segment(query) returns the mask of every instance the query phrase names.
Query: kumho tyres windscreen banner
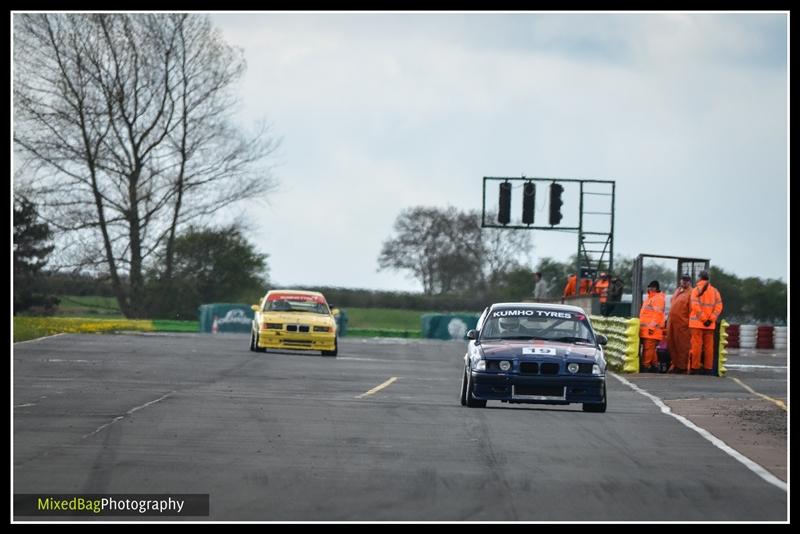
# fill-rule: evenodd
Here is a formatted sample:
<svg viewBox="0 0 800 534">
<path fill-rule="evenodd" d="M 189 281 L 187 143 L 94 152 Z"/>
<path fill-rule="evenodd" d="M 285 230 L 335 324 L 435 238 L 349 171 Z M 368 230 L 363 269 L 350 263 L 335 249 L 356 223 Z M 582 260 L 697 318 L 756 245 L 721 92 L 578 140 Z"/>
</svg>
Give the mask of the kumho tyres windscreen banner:
<svg viewBox="0 0 800 534">
<path fill-rule="evenodd" d="M 215 303 L 213 304 L 204 304 L 199 307 L 199 324 L 200 332 L 207 332 L 211 333 L 215 332 L 226 333 L 234 332 L 243 333 L 250 333 L 251 329 L 251 322 L 254 316 L 254 313 L 249 305 L 245 304 L 223 303 Z"/>
<path fill-rule="evenodd" d="M 462 340 L 466 339 L 466 332 L 476 327 L 480 314 L 423 314 L 421 319 L 422 323 L 422 338 L 428 338 L 448 340 L 453 339 Z"/>
</svg>

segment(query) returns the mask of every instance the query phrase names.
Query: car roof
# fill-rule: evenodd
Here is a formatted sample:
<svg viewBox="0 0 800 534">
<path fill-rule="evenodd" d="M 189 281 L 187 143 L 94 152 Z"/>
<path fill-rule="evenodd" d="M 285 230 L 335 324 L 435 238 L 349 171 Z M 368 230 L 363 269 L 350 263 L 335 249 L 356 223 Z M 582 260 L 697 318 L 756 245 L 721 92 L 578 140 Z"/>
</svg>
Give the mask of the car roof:
<svg viewBox="0 0 800 534">
<path fill-rule="evenodd" d="M 558 311 L 566 311 L 588 315 L 585 310 L 577 306 L 561 304 L 526 302 L 504 302 L 491 304 L 490 308 L 493 310 L 511 308 L 517 309 L 522 308 L 551 310 Z"/>
</svg>

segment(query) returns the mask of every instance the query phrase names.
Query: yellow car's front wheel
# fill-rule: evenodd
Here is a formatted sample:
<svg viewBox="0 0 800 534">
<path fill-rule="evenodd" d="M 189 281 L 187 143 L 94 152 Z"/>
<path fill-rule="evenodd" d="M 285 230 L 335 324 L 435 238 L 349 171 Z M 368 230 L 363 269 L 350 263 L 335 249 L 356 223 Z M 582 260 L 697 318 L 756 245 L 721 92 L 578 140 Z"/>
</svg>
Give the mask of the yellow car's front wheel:
<svg viewBox="0 0 800 534">
<path fill-rule="evenodd" d="M 259 338 L 258 333 L 251 331 L 250 346 L 250 350 L 256 352 L 264 352 L 267 350 L 258 346 Z"/>
<path fill-rule="evenodd" d="M 338 337 L 336 337 L 334 343 L 334 349 L 329 351 L 327 350 L 322 350 L 321 353 L 324 356 L 337 356 L 338 352 Z"/>
</svg>

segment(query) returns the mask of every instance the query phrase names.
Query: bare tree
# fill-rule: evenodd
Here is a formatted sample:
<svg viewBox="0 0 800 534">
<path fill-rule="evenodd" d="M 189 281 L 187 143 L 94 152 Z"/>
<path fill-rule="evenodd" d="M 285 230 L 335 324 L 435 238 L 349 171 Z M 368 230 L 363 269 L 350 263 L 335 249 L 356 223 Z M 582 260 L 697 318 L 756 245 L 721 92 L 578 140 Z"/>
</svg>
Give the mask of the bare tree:
<svg viewBox="0 0 800 534">
<path fill-rule="evenodd" d="M 401 212 L 394 225 L 396 236 L 384 241 L 378 260 L 380 269 L 407 270 L 422 283 L 424 292 L 428 294 L 458 291 L 484 291 L 492 288 L 500 276 L 519 266 L 521 257 L 527 254 L 531 247 L 529 233 L 481 228 L 481 216 L 477 211 L 461 212 L 452 207 L 444 209 L 437 208 L 415 207 Z"/>
<path fill-rule="evenodd" d="M 164 274 L 167 281 L 172 277 L 174 238 L 182 226 L 240 200 L 261 195 L 275 186 L 268 168 L 261 166 L 278 146 L 265 129 L 250 138 L 231 124 L 234 105 L 229 89 L 245 70 L 241 52 L 227 45 L 205 16 L 185 14 L 23 14 L 14 16 L 14 142 L 30 167 L 36 170 L 38 203 L 55 230 L 79 235 L 89 253 L 81 264 L 107 270 L 122 312 L 131 318 L 144 315 L 144 265 L 163 244 L 166 248 Z M 91 254 L 94 244 L 101 244 L 102 257 Z"/>
<path fill-rule="evenodd" d="M 396 237 L 384 241 L 378 261 L 380 269 L 407 270 L 422 283 L 424 293 L 433 295 L 438 281 L 438 272 L 440 260 L 443 251 L 448 248 L 447 223 L 443 213 L 438 208 L 415 207 L 403 211 L 397 218 L 394 225 Z"/>
</svg>

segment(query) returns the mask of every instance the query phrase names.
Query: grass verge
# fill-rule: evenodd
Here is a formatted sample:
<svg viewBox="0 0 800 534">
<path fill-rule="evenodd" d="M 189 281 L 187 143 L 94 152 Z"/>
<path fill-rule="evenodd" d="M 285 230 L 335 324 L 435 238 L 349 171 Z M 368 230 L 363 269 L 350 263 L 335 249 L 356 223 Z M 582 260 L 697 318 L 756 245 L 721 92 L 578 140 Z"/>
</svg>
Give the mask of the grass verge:
<svg viewBox="0 0 800 534">
<path fill-rule="evenodd" d="M 125 330 L 144 331 L 154 331 L 153 322 L 149 320 L 105 319 L 78 317 L 31 317 L 19 316 L 13 318 L 13 341 L 18 342 L 61 333 L 99 333 Z"/>
<path fill-rule="evenodd" d="M 348 328 L 345 337 L 383 337 L 406 338 L 421 338 L 421 330 L 416 330 L 383 329 L 361 328 Z"/>
</svg>

